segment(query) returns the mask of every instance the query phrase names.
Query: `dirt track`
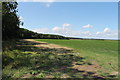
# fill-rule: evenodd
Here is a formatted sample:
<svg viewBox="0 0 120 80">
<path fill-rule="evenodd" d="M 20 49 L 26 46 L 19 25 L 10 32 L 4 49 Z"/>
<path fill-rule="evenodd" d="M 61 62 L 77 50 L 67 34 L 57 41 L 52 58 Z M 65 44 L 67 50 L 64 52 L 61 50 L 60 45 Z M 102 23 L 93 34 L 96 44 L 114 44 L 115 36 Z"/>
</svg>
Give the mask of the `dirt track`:
<svg viewBox="0 0 120 80">
<path fill-rule="evenodd" d="M 37 41 L 30 39 L 23 39 L 26 41 L 34 42 L 39 43 L 41 43 L 33 46 L 37 47 L 50 48 L 61 48 L 65 49 L 72 50 L 72 48 L 65 47 L 58 45 L 48 43 L 39 41 Z"/>
</svg>

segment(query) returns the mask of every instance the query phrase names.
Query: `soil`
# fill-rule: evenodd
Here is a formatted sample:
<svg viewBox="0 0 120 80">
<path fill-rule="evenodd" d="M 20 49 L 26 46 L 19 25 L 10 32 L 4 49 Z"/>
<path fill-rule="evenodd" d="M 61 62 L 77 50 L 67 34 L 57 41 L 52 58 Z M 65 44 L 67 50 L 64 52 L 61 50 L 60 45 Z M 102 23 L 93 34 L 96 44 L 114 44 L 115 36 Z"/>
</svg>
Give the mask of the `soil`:
<svg viewBox="0 0 120 80">
<path fill-rule="evenodd" d="M 50 48 L 61 48 L 69 50 L 72 50 L 72 48 L 64 47 L 59 45 L 47 43 L 45 42 L 37 41 L 30 39 L 24 39 L 24 41 L 29 41 L 39 43 L 41 43 L 33 46 L 37 47 Z"/>
</svg>

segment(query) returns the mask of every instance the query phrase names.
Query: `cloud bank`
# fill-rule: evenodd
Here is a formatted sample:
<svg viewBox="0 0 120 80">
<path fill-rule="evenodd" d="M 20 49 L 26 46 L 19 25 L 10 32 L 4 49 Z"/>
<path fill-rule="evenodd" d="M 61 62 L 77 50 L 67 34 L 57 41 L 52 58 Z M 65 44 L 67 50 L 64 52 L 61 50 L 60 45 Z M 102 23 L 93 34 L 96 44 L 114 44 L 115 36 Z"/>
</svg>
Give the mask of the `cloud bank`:
<svg viewBox="0 0 120 80">
<path fill-rule="evenodd" d="M 46 33 L 53 34 L 57 34 L 69 37 L 73 37 L 86 38 L 100 38 L 98 39 L 102 38 L 113 39 L 118 39 L 118 31 L 116 30 L 117 31 L 113 30 L 109 29 L 110 28 L 105 28 L 101 31 L 99 31 L 93 32 L 89 30 L 85 30 L 79 29 L 77 30 L 71 29 L 71 24 L 62 24 L 61 26 L 57 26 L 50 28 L 52 29 L 45 27 L 32 30 L 39 33 Z M 87 27 L 88 29 L 88 24 Z M 92 27 L 93 29 L 93 26 Z"/>
</svg>

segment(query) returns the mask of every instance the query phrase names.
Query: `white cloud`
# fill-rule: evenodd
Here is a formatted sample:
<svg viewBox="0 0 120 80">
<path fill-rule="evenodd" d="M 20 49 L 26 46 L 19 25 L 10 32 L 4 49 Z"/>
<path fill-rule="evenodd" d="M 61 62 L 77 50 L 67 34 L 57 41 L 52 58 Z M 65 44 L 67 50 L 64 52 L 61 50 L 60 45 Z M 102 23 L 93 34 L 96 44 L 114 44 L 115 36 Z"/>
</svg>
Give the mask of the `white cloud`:
<svg viewBox="0 0 120 80">
<path fill-rule="evenodd" d="M 91 36 L 92 34 L 90 31 L 86 31 L 74 30 L 69 27 L 71 24 L 64 24 L 60 27 L 57 27 L 59 26 L 52 28 L 52 32 L 56 34 L 58 34 L 66 36 L 70 36 L 83 37 Z"/>
<path fill-rule="evenodd" d="M 61 34 L 65 34 L 64 35 L 68 33 L 69 35 L 70 30 L 69 26 L 72 24 L 64 24 L 60 27 L 54 27 L 52 30 L 52 32 Z"/>
<path fill-rule="evenodd" d="M 33 0 L 33 2 L 43 2 L 40 4 L 42 4 L 46 7 L 50 7 L 51 5 L 55 0 Z"/>
<path fill-rule="evenodd" d="M 82 27 L 84 28 L 93 28 L 93 26 L 89 24 L 84 26 Z"/>
<path fill-rule="evenodd" d="M 101 34 L 101 32 L 96 32 L 97 35 Z"/>
<path fill-rule="evenodd" d="M 45 27 L 46 28 L 37 28 L 32 30 L 32 31 L 40 33 L 49 33 L 50 30 L 49 29 Z"/>
<path fill-rule="evenodd" d="M 100 32 L 96 32 L 96 37 L 101 38 L 107 38 L 107 39 L 111 38 L 112 40 L 112 38 L 117 39 L 118 37 L 118 31 L 112 30 L 111 30 L 108 28 L 104 28 L 104 30 Z"/>
<path fill-rule="evenodd" d="M 50 7 L 53 2 L 49 2 L 45 3 L 46 8 L 47 7 Z"/>
<path fill-rule="evenodd" d="M 58 32 L 62 30 L 62 28 L 60 27 L 55 27 L 51 30 L 54 32 Z"/>
<path fill-rule="evenodd" d="M 18 27 L 23 28 L 25 28 L 21 25 Z"/>
<path fill-rule="evenodd" d="M 103 32 L 106 33 L 110 32 L 110 29 L 109 28 L 105 28 Z"/>
<path fill-rule="evenodd" d="M 42 4 L 46 7 L 50 7 L 51 5 L 55 0 L 16 0 L 19 2 L 41 2 L 41 4 Z"/>
<path fill-rule="evenodd" d="M 19 16 L 19 19 L 22 23 L 23 21 L 23 17 L 21 16 Z M 22 24 L 19 25 L 20 28 L 24 28 Z"/>
<path fill-rule="evenodd" d="M 20 21 L 23 21 L 23 17 L 21 15 L 19 18 Z"/>
<path fill-rule="evenodd" d="M 49 8 L 50 7 L 52 3 L 50 2 L 44 2 L 40 3 L 41 5 L 41 6 Z"/>
<path fill-rule="evenodd" d="M 84 31 L 86 32 L 81 32 L 86 35 L 91 35 L 91 32 L 89 31 Z"/>
<path fill-rule="evenodd" d="M 108 28 L 103 28 L 105 29 L 101 32 L 96 32 L 96 35 L 98 35 L 105 34 L 103 35 L 108 34 L 106 35 L 113 33 L 113 31 L 112 31 Z"/>
</svg>

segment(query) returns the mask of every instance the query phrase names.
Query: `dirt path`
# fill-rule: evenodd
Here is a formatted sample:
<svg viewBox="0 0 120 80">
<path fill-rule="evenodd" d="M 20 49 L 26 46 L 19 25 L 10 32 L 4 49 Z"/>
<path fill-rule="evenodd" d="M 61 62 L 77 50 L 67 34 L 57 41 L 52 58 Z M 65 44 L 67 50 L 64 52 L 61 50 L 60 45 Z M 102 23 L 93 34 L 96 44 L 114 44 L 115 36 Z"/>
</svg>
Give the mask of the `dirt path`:
<svg viewBox="0 0 120 80">
<path fill-rule="evenodd" d="M 58 45 L 54 44 L 46 43 L 47 42 L 36 41 L 32 39 L 22 39 L 25 41 L 34 42 L 39 43 L 41 44 L 37 44 L 33 46 L 37 47 L 50 48 L 60 48 L 70 50 L 72 50 L 72 48 L 70 48 Z"/>
</svg>

